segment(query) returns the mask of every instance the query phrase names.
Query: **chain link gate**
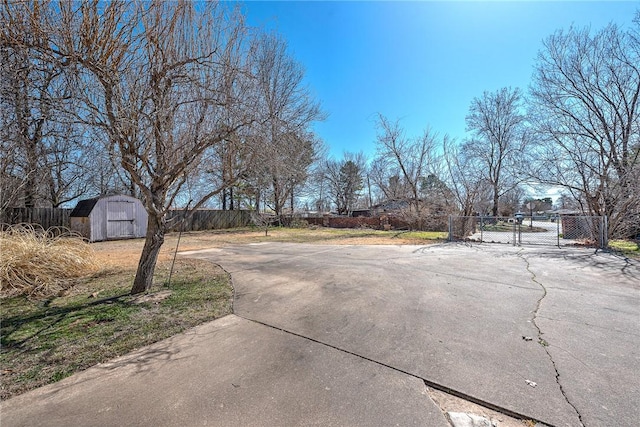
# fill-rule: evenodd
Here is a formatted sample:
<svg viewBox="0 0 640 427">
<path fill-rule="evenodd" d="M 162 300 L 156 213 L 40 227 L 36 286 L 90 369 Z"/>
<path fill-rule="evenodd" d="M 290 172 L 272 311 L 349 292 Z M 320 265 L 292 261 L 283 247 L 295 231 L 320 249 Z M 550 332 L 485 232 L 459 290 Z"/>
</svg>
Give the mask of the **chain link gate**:
<svg viewBox="0 0 640 427">
<path fill-rule="evenodd" d="M 505 217 L 491 217 L 473 216 L 469 217 L 455 216 L 449 216 L 449 241 L 473 241 L 483 243 L 497 243 L 510 244 L 514 246 L 521 245 L 572 246 L 586 246 L 602 248 L 607 247 L 607 224 L 606 217 L 596 216 L 552 215 L 553 216 Z"/>
</svg>

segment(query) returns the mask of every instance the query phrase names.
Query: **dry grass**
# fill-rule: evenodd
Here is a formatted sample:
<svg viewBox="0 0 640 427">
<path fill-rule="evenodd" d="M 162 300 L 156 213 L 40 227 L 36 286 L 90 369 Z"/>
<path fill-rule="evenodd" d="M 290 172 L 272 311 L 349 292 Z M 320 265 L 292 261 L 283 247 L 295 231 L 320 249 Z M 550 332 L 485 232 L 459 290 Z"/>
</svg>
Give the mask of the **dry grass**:
<svg viewBox="0 0 640 427">
<path fill-rule="evenodd" d="M 62 228 L 54 228 L 45 230 L 38 226 L 27 224 L 19 224 L 10 226 L 3 226 L 0 232 L 0 294 L 4 297 L 18 295 L 51 295 L 67 288 L 73 284 L 73 279 L 86 276 L 96 271 L 98 267 L 93 250 L 80 236 Z"/>
</svg>

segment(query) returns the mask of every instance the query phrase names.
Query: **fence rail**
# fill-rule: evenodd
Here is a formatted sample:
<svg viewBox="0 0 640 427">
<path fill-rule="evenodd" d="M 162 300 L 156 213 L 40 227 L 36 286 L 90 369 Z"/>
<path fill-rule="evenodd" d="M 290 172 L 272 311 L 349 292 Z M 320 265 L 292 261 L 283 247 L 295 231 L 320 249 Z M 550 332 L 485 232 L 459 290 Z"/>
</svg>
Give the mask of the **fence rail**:
<svg viewBox="0 0 640 427">
<path fill-rule="evenodd" d="M 234 228 L 248 226 L 251 222 L 251 212 L 246 210 L 234 210 L 230 211 L 216 210 L 197 210 L 188 214 L 190 214 L 182 225 L 180 220 L 185 216 L 185 210 L 170 210 L 167 216 L 167 221 L 176 223 L 176 226 L 171 227 L 171 231 L 178 231 L 181 229 L 184 231 L 195 231 Z"/>
<path fill-rule="evenodd" d="M 192 212 L 190 217 L 182 225 L 178 221 L 183 218 L 184 210 L 170 210 L 167 215 L 167 220 L 176 223 L 170 230 L 177 231 L 181 229 L 185 231 L 194 231 L 242 227 L 251 224 L 251 216 L 249 211 L 241 210 L 228 211 L 214 210 L 199 210 Z M 65 227 L 70 228 L 70 214 L 73 209 L 59 208 L 8 208 L 0 212 L 0 223 L 11 224 L 27 223 L 40 225 L 45 229 L 53 227 Z"/>
<path fill-rule="evenodd" d="M 10 225 L 22 223 L 35 224 L 41 225 L 45 229 L 53 227 L 70 227 L 70 221 L 69 219 L 72 209 L 60 208 L 9 208 L 0 211 L 0 223 L 10 224 Z"/>
</svg>

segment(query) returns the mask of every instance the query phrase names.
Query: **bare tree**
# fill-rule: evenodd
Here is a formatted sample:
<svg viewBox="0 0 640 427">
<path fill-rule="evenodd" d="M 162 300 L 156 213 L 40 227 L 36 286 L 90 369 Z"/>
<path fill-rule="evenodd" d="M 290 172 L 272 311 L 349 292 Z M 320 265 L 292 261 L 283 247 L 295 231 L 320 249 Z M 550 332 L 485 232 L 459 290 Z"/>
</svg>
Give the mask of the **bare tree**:
<svg viewBox="0 0 640 427">
<path fill-rule="evenodd" d="M 400 177 L 400 171 L 390 165 L 389 159 L 379 156 L 373 159 L 369 168 L 368 185 L 372 182 L 374 186 L 374 191 L 377 195 L 376 200 L 380 202 L 387 200 L 407 200 L 411 198 L 411 191 L 408 184 Z"/>
<path fill-rule="evenodd" d="M 38 27 L 33 30 L 43 38 L 33 43 L 32 48 L 51 56 L 56 61 L 74 72 L 83 91 L 78 101 L 83 109 L 78 115 L 79 119 L 105 135 L 109 153 L 114 157 L 140 192 L 149 215 L 147 236 L 131 292 L 140 293 L 151 287 L 158 254 L 169 226 L 166 220 L 166 212 L 181 193 L 190 174 L 216 145 L 233 138 L 254 121 L 251 93 L 246 93 L 245 76 L 250 74 L 245 51 L 245 28 L 242 18 L 237 12 L 213 2 L 197 6 L 187 1 L 139 3 L 116 1 L 107 3 L 90 1 L 81 3 L 36 4 L 45 11 L 37 15 L 20 3 L 11 10 L 17 14 L 26 14 Z M 211 189 L 192 205 L 195 209 L 224 187 Z"/>
<path fill-rule="evenodd" d="M 558 31 L 546 39 L 537 59 L 531 90 L 531 114 L 535 119 L 535 128 L 541 140 L 536 154 L 539 160 L 536 171 L 542 182 L 562 186 L 578 200 L 584 212 L 591 215 L 606 215 L 609 219 L 610 237 L 634 235 L 640 231 L 640 186 L 638 181 L 640 134 L 640 41 L 638 37 L 639 21 L 636 17 L 636 28 L 625 32 L 612 24 L 592 34 L 590 30 L 571 28 L 567 31 Z"/>
<path fill-rule="evenodd" d="M 318 103 L 313 100 L 309 90 L 304 84 L 304 68 L 288 54 L 286 43 L 274 34 L 267 34 L 260 38 L 254 57 L 258 88 L 258 97 L 257 104 L 263 113 L 259 132 L 261 145 L 260 158 L 254 174 L 260 177 L 257 181 L 266 184 L 270 189 L 268 198 L 277 217 L 281 219 L 285 203 L 290 200 L 293 209 L 295 190 L 303 185 L 307 177 L 308 169 L 313 162 L 316 154 L 316 139 L 311 133 L 309 127 L 315 120 L 321 120 L 323 116 Z"/>
<path fill-rule="evenodd" d="M 328 153 L 329 149 L 322 139 L 315 136 L 314 141 L 314 160 L 308 169 L 308 176 L 303 186 L 300 186 L 297 192 L 300 198 L 306 202 L 304 206 L 306 210 L 316 210 L 321 212 L 330 210 L 330 191 L 325 178 L 325 164 L 328 157 Z"/>
<path fill-rule="evenodd" d="M 526 144 L 526 136 L 523 128 L 524 116 L 521 112 L 521 93 L 519 89 L 503 88 L 493 93 L 486 92 L 479 98 L 474 98 L 471 104 L 469 112 L 466 118 L 467 130 L 472 131 L 474 138 L 468 140 L 463 143 L 463 150 L 479 160 L 483 167 L 481 171 L 483 177 L 491 186 L 493 191 L 492 200 L 492 215 L 497 216 L 500 212 L 499 207 L 500 197 L 518 185 L 524 179 L 523 172 L 523 167 L 519 164 L 524 155 Z"/>
<path fill-rule="evenodd" d="M 346 215 L 352 212 L 363 188 L 364 172 L 366 168 L 366 158 L 362 152 L 356 154 L 346 152 L 341 160 L 327 159 L 325 163 L 324 177 L 326 181 L 338 214 Z"/>
<path fill-rule="evenodd" d="M 29 207 L 40 206 L 58 206 L 79 197 L 83 193 L 85 172 L 82 163 L 75 160 L 83 157 L 82 129 L 80 125 L 71 118 L 75 106 L 72 101 L 77 89 L 68 80 L 69 75 L 59 61 L 47 52 L 34 48 L 46 43 L 47 34 L 41 31 L 39 23 L 47 18 L 47 6 L 38 2 L 4 3 L 0 8 L 1 31 L 0 36 L 0 95 L 2 110 L 0 125 L 3 130 L 3 144 L 8 144 L 3 151 L 3 171 L 9 174 L 3 177 L 4 194 L 13 194 L 11 204 Z"/>
<path fill-rule="evenodd" d="M 113 152 L 114 147 L 109 144 L 107 136 L 99 129 L 88 126 L 84 126 L 85 131 L 84 136 L 86 140 L 83 152 L 82 165 L 86 173 L 84 179 L 85 194 L 91 196 L 102 196 L 116 194 L 125 194 L 135 197 L 139 197 L 139 192 L 126 172 L 120 165 L 119 158 Z"/>
<path fill-rule="evenodd" d="M 500 206 L 500 210 L 499 215 L 504 217 L 513 216 L 517 212 L 521 210 L 521 203 L 525 198 L 526 192 L 522 186 L 519 185 L 512 188 L 501 196 Z"/>
<path fill-rule="evenodd" d="M 424 131 L 423 135 L 414 139 L 406 137 L 404 131 L 400 126 L 398 121 L 392 122 L 382 115 L 378 115 L 377 157 L 373 165 L 379 170 L 378 175 L 384 176 L 388 178 L 389 187 L 393 188 L 401 182 L 409 192 L 409 200 L 411 216 L 417 221 L 421 221 L 422 214 L 421 210 L 420 185 L 423 179 L 434 172 L 437 164 L 436 143 L 437 136 L 428 128 Z"/>
<path fill-rule="evenodd" d="M 263 200 L 275 214 L 279 224 L 283 224 L 284 209 L 288 202 L 293 210 L 296 190 L 302 188 L 309 174 L 309 169 L 315 159 L 314 140 L 312 135 L 308 134 L 301 137 L 294 134 L 281 134 L 277 140 L 261 140 L 261 148 L 257 155 L 259 159 L 251 177 L 260 189 L 260 193 Z"/>
<path fill-rule="evenodd" d="M 445 136 L 443 143 L 443 155 L 448 185 L 454 195 L 460 214 L 465 217 L 473 216 L 477 212 L 484 212 L 483 203 L 484 198 L 483 195 L 487 193 L 488 185 L 482 172 L 482 165 L 476 158 L 461 150 L 460 145 Z"/>
<path fill-rule="evenodd" d="M 196 12 L 194 4 L 181 1 L 172 3 L 158 2 L 133 11 L 138 17 L 132 24 L 143 25 L 144 31 L 136 41 L 135 26 L 130 34 L 136 42 L 118 62 L 102 61 L 101 45 L 91 41 L 86 49 L 95 54 L 83 59 L 83 65 L 97 75 L 99 94 L 104 97 L 104 104 L 90 109 L 99 111 L 100 122 L 117 148 L 122 165 L 142 192 L 149 217 L 147 237 L 132 290 L 133 295 L 151 288 L 154 268 L 167 226 L 165 215 L 186 182 L 188 175 L 208 153 L 224 142 L 233 140 L 241 129 L 250 125 L 254 119 L 246 103 L 251 101 L 241 84 L 243 72 L 249 72 L 243 61 L 244 24 L 240 15 L 226 10 L 218 4 L 208 3 Z M 226 179 L 194 202 L 194 209 L 232 183 Z M 100 28 L 91 10 L 83 17 L 90 28 Z"/>
<path fill-rule="evenodd" d="M 86 159 L 88 151 L 82 142 L 82 136 L 77 134 L 73 125 L 68 125 L 66 131 L 62 131 L 53 136 L 47 150 L 40 158 L 43 165 L 43 189 L 48 192 L 48 200 L 52 207 L 58 207 L 79 198 L 89 190 L 90 181 L 86 178 L 95 172 L 89 168 Z"/>
</svg>

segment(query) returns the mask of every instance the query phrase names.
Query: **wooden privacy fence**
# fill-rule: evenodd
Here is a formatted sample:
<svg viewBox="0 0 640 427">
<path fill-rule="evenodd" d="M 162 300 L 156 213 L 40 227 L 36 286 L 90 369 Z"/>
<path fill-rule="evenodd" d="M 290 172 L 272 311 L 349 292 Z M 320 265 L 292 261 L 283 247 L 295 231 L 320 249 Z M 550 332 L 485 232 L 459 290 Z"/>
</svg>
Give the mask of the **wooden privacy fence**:
<svg viewBox="0 0 640 427">
<path fill-rule="evenodd" d="M 70 227 L 70 214 L 73 209 L 61 208 L 10 208 L 0 211 L 0 223 L 10 224 L 10 225 L 22 223 L 35 224 L 41 225 L 45 230 L 52 227 Z"/>
<path fill-rule="evenodd" d="M 175 222 L 177 226 L 171 227 L 171 231 L 178 231 L 181 229 L 185 231 L 193 231 L 234 228 L 248 226 L 251 222 L 251 215 L 250 211 L 244 210 L 222 211 L 224 210 L 199 210 L 189 213 L 192 215 L 186 219 L 183 226 L 178 224 L 185 214 L 185 210 L 171 210 L 167 216 L 167 220 Z"/>
<path fill-rule="evenodd" d="M 72 209 L 60 208 L 9 208 L 4 210 L 0 211 L 0 223 L 11 224 L 25 223 L 34 224 L 39 224 L 45 229 L 52 227 L 65 227 L 70 228 L 70 221 L 69 217 Z M 217 210 L 196 210 L 185 222 L 182 230 L 187 231 L 233 228 L 246 226 L 251 223 L 251 216 L 250 211 L 242 210 L 227 211 Z M 167 220 L 176 222 L 184 216 L 184 210 L 170 210 L 167 216 Z M 173 231 L 179 231 L 181 227 L 177 225 L 170 230 Z"/>
</svg>

